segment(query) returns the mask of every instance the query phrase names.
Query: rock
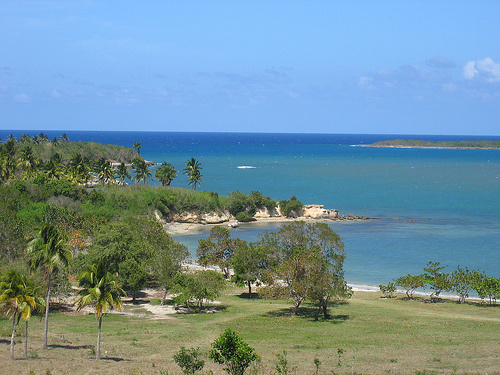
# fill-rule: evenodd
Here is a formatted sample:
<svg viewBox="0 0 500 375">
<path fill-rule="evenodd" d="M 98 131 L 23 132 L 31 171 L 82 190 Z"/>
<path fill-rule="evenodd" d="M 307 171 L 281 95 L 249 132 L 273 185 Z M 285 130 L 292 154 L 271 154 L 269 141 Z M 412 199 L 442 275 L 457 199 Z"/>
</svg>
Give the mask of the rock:
<svg viewBox="0 0 500 375">
<path fill-rule="evenodd" d="M 334 209 L 325 209 L 323 205 L 312 204 L 310 205 L 304 205 L 303 211 L 303 215 L 305 218 L 320 219 L 336 219 L 339 217 L 338 210 Z"/>
<path fill-rule="evenodd" d="M 272 211 L 268 210 L 268 208 L 264 207 L 262 208 L 258 208 L 255 213 L 254 218 L 259 219 L 257 218 L 262 218 L 279 217 L 280 215 L 277 208 L 274 208 Z"/>
</svg>

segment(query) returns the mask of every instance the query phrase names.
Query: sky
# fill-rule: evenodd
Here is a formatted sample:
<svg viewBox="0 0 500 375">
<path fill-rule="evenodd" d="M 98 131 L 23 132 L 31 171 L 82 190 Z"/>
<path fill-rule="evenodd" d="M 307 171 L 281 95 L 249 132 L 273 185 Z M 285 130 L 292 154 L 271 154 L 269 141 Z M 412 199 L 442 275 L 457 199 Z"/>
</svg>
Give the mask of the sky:
<svg viewBox="0 0 500 375">
<path fill-rule="evenodd" d="M 288 0 L 140 1 L 123 0 L 91 1 L 33 1 L 18 0 L 0 2 L 0 130 L 76 130 L 179 131 L 408 134 L 500 135 L 500 1 L 426 1 L 355 1 Z"/>
</svg>

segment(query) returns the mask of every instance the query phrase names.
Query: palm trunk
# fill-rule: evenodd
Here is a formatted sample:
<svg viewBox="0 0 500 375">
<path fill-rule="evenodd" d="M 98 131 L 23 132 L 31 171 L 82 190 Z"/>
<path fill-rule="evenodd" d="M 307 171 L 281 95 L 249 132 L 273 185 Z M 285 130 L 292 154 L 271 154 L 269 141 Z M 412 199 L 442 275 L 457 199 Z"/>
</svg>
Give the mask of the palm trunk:
<svg viewBox="0 0 500 375">
<path fill-rule="evenodd" d="M 10 349 L 10 356 L 11 360 L 14 360 L 14 343 L 15 331 L 16 325 L 17 315 L 15 312 L 12 318 L 13 321 L 11 338 Z"/>
<path fill-rule="evenodd" d="M 24 356 L 27 360 L 28 356 L 28 320 L 26 320 L 25 325 L 25 332 L 24 349 Z"/>
<path fill-rule="evenodd" d="M 102 313 L 99 317 L 98 329 L 98 333 L 96 351 L 96 360 L 99 360 L 100 358 L 100 353 L 101 335 L 102 315 L 103 317 Z"/>
<path fill-rule="evenodd" d="M 45 318 L 44 339 L 44 344 L 43 349 L 48 349 L 48 328 L 49 310 L 50 294 L 51 282 L 51 278 L 52 274 L 50 272 L 48 279 L 48 284 L 46 298 Z"/>
</svg>

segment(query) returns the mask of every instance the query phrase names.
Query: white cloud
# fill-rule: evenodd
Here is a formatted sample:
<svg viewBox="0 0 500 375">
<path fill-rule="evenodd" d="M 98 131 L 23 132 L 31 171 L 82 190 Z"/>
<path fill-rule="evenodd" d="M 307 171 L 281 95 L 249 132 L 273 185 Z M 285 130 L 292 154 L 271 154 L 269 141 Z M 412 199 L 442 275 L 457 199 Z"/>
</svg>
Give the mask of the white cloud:
<svg viewBox="0 0 500 375">
<path fill-rule="evenodd" d="M 463 71 L 463 78 L 470 80 L 477 78 L 482 79 L 488 82 L 492 83 L 496 82 L 500 82 L 500 63 L 495 62 L 490 58 L 488 57 L 481 60 L 470 61 L 464 66 Z"/>
<path fill-rule="evenodd" d="M 31 98 L 25 93 L 20 93 L 15 95 L 14 94 L 14 99 L 16 102 L 23 103 L 27 103 L 31 102 Z"/>
</svg>

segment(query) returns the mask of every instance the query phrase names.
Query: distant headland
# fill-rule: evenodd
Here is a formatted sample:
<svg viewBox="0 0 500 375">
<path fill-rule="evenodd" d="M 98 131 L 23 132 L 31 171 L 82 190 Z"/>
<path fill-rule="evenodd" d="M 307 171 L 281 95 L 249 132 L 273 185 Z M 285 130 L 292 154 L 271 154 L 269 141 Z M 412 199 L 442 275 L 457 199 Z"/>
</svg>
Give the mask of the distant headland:
<svg viewBox="0 0 500 375">
<path fill-rule="evenodd" d="M 472 140 L 450 141 L 435 141 L 423 140 L 401 139 L 397 139 L 393 140 L 387 140 L 365 145 L 357 145 L 355 146 L 372 147 L 383 147 L 406 148 L 441 148 L 464 149 L 500 149 L 500 141 L 486 140 Z"/>
</svg>

